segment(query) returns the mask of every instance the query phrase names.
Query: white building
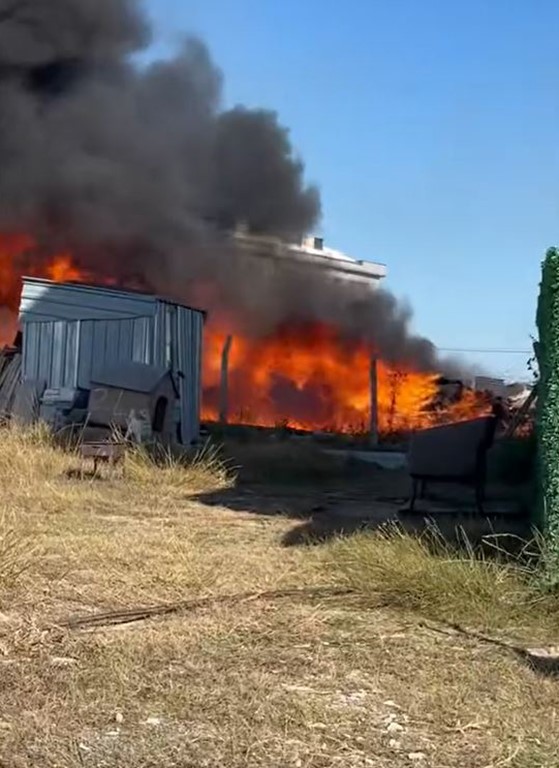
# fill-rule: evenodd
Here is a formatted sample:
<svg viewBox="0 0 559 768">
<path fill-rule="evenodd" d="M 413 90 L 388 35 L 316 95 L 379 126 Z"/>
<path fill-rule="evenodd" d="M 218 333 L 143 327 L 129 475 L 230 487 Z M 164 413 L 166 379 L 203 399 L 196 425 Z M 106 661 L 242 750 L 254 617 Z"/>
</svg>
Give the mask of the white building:
<svg viewBox="0 0 559 768">
<path fill-rule="evenodd" d="M 244 250 L 256 256 L 270 260 L 270 268 L 275 269 L 280 263 L 323 270 L 333 278 L 367 283 L 373 288 L 377 287 L 382 279 L 387 276 L 387 268 L 383 264 L 354 259 L 340 251 L 325 247 L 323 239 L 318 237 L 307 237 L 299 244 L 287 244 L 278 238 L 248 234 L 244 231 L 240 230 L 235 233 L 235 240 Z"/>
</svg>

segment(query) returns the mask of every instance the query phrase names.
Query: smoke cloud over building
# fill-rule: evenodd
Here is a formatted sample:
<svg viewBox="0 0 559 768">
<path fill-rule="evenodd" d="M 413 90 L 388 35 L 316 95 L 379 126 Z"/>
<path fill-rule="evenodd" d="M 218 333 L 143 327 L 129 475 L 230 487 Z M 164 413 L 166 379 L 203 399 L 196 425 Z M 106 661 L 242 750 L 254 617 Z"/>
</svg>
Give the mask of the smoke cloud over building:
<svg viewBox="0 0 559 768">
<path fill-rule="evenodd" d="M 227 233 L 242 222 L 251 232 L 271 234 L 287 240 L 296 240 L 319 223 L 321 209 L 319 191 L 305 181 L 303 164 L 294 151 L 288 133 L 274 112 L 237 107 L 224 110 L 222 98 L 223 76 L 201 39 L 188 38 L 174 56 L 140 67 L 133 56 L 150 45 L 151 29 L 137 2 L 129 0 L 0 0 L 0 232 L 32 232 L 38 244 L 34 258 L 58 248 L 71 251 L 78 265 L 91 274 L 108 275 L 123 283 L 141 284 L 180 300 L 205 301 L 205 309 L 232 312 L 251 334 L 266 333 L 284 320 L 315 320 L 336 324 L 349 339 L 368 339 L 387 360 L 406 359 L 421 368 L 441 369 L 433 344 L 409 333 L 411 314 L 390 293 L 335 281 L 323 275 L 291 269 L 268 271 L 242 253 Z"/>
</svg>

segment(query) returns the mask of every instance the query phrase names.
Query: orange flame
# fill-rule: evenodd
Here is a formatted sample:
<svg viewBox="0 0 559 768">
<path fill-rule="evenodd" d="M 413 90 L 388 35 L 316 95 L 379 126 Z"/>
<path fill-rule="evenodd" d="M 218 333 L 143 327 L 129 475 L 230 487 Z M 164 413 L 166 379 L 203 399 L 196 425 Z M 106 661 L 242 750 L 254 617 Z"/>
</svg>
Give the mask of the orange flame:
<svg viewBox="0 0 559 768">
<path fill-rule="evenodd" d="M 241 336 L 234 337 L 229 359 L 228 394 L 231 421 L 264 426 L 285 425 L 296 429 L 360 433 L 368 431 L 370 425 L 371 381 L 371 352 L 367 345 L 344 339 L 334 327 L 318 323 L 286 324 L 264 338 L 252 339 Z M 377 363 L 377 392 L 378 426 L 381 433 L 404 432 L 448 421 L 466 420 L 488 411 L 486 399 L 466 389 L 455 403 L 436 405 L 439 392 L 439 376 L 434 373 L 419 372 L 404 364 L 393 366 L 381 360 Z M 218 419 L 222 352 L 227 335 L 220 328 L 210 325 L 206 334 L 204 374 L 205 394 L 203 416 L 208 421 Z"/>
<path fill-rule="evenodd" d="M 59 254 L 46 268 L 45 273 L 47 278 L 55 282 L 76 282 L 84 279 L 83 273 L 74 266 L 72 262 L 72 258 L 70 254 Z"/>
<path fill-rule="evenodd" d="M 84 281 L 91 279 L 90 275 L 76 266 L 71 253 L 49 253 L 38 255 L 41 251 L 36 240 L 30 235 L 15 233 L 0 233 L 0 305 L 17 312 L 21 290 L 21 280 L 23 276 L 46 278 L 58 282 Z"/>
<path fill-rule="evenodd" d="M 231 421 L 263 426 L 283 425 L 301 429 L 359 433 L 367 431 L 370 423 L 371 381 L 371 351 L 365 343 L 343 337 L 338 328 L 322 323 L 286 323 L 263 338 L 252 338 L 244 334 L 235 334 L 229 361 L 229 412 Z M 464 390 L 454 403 L 436 404 L 439 391 L 437 374 L 420 372 L 403 362 L 395 366 L 381 360 L 377 366 L 378 425 L 380 432 L 389 433 L 407 431 L 447 421 L 456 421 L 474 417 L 487 411 L 487 401 L 472 391 Z M 0 324 L 0 342 L 8 343 L 13 340 L 22 276 L 43 277 L 58 282 L 94 281 L 114 286 L 118 281 L 111 275 L 93 275 L 80 269 L 70 253 L 44 253 L 31 235 L 0 233 L 0 306 L 11 310 L 14 321 L 8 330 L 5 323 Z M 209 421 L 218 419 L 219 410 L 222 352 L 228 334 L 234 326 L 235 318 L 213 315 L 206 330 L 203 375 L 203 418 Z"/>
</svg>

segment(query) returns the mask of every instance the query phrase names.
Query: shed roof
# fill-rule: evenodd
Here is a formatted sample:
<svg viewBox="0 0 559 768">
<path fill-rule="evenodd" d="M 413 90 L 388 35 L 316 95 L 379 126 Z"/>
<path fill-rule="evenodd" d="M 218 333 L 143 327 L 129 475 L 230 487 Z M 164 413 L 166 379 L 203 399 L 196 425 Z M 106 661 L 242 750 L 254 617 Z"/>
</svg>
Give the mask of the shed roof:
<svg viewBox="0 0 559 768">
<path fill-rule="evenodd" d="M 51 320 L 55 317 L 62 319 L 81 319 L 85 320 L 108 319 L 114 317 L 137 317 L 154 316 L 157 303 L 173 305 L 207 316 L 204 310 L 173 301 L 168 298 L 138 290 L 122 289 L 116 287 L 77 282 L 57 282 L 47 279 L 24 276 L 20 305 L 20 320 L 25 321 Z"/>
<path fill-rule="evenodd" d="M 115 365 L 108 366 L 93 372 L 91 382 L 93 386 L 98 385 L 147 394 L 152 393 L 166 376 L 172 377 L 170 372 L 167 368 L 135 362 L 122 362 Z"/>
</svg>

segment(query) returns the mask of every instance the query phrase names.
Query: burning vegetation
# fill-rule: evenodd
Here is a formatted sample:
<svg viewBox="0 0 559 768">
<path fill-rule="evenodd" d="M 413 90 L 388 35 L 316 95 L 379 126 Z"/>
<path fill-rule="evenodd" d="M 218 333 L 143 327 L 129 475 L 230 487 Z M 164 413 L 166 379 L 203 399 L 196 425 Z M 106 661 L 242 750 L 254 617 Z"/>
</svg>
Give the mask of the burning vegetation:
<svg viewBox="0 0 559 768">
<path fill-rule="evenodd" d="M 304 181 L 304 167 L 293 151 L 288 134 L 273 112 L 236 107 L 225 111 L 221 103 L 222 77 L 203 42 L 190 38 L 174 57 L 143 66 L 131 57 L 150 43 L 149 27 L 135 2 L 124 0 L 25 0 L 0 0 L 0 329 L 3 342 L 11 342 L 15 331 L 21 278 L 24 274 L 59 281 L 81 281 L 148 290 L 208 310 L 204 367 L 204 418 L 218 418 L 222 350 L 227 336 L 233 335 L 229 372 L 229 411 L 231 420 L 266 426 L 285 425 L 309 430 L 366 431 L 370 423 L 371 353 L 378 358 L 378 420 L 380 432 L 397 432 L 477 415 L 487 409 L 486 400 L 463 388 L 441 388 L 440 376 L 459 377 L 455 366 L 440 360 L 432 343 L 410 333 L 411 313 L 386 291 L 336 280 L 320 272 L 284 267 L 272 271 L 237 247 L 227 233 L 242 221 L 250 231 L 294 240 L 313 227 L 320 217 L 320 194 Z"/>
<path fill-rule="evenodd" d="M 369 432 L 371 417 L 371 347 L 365 341 L 345 338 L 338 328 L 321 322 L 285 322 L 264 338 L 235 337 L 231 348 L 229 384 L 229 397 L 233 419 L 238 422 L 263 426 L 284 426 L 311 431 L 317 430 L 361 434 Z M 377 366 L 378 429 L 383 434 L 403 433 L 445 422 L 467 419 L 488 412 L 488 402 L 484 395 L 464 388 L 457 382 L 449 386 L 438 373 L 418 371 L 404 361 L 392 365 L 380 359 Z M 215 421 L 219 412 L 219 394 L 222 350 L 226 340 L 224 334 L 210 325 L 206 335 L 206 357 L 204 369 L 204 418 Z"/>
</svg>

